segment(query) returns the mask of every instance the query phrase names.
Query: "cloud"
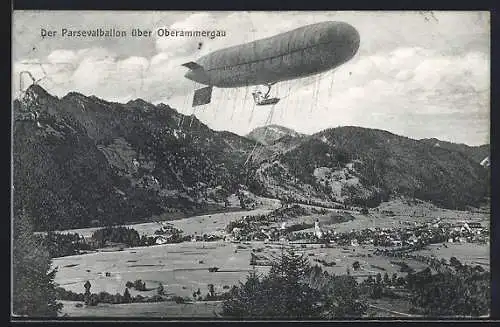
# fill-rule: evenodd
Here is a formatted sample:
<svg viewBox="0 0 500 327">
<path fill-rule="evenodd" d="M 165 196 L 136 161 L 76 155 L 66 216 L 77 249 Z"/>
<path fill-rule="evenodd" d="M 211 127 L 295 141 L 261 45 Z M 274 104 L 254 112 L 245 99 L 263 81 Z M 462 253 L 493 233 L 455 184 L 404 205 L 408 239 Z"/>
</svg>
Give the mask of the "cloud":
<svg viewBox="0 0 500 327">
<path fill-rule="evenodd" d="M 18 88 L 17 74 L 28 67 L 37 79 L 47 75 L 40 83 L 55 95 L 61 96 L 72 90 L 114 101 L 126 101 L 139 97 L 148 101 L 169 103 L 188 115 L 194 110 L 190 106 L 196 84 L 182 77 L 186 71 L 182 64 L 196 59 L 214 50 L 270 36 L 304 25 L 326 20 L 342 20 L 356 26 L 362 36 L 360 50 L 351 61 L 336 69 L 318 76 L 280 83 L 274 86 L 272 92 L 282 98 L 273 111 L 273 121 L 307 133 L 338 125 L 355 125 L 385 129 L 412 137 L 430 137 L 447 134 L 447 139 L 473 143 L 483 143 L 489 131 L 489 17 L 487 13 L 435 12 L 436 20 L 426 20 L 419 14 L 403 12 L 318 12 L 312 13 L 290 12 L 283 13 L 265 12 L 198 12 L 177 14 L 155 14 L 150 27 L 155 33 L 158 28 L 173 30 L 224 30 L 227 36 L 218 38 L 164 37 L 156 35 L 141 46 L 130 45 L 124 53 L 124 45 L 86 42 L 87 47 L 66 48 L 67 44 L 61 41 L 44 55 L 38 55 L 37 59 L 18 58 L 14 64 L 13 86 Z M 273 110 L 269 107 L 254 107 L 249 88 L 234 89 L 214 89 L 212 104 L 196 109 L 196 115 L 212 128 L 227 129 L 243 134 L 267 122 Z M 129 16 L 132 22 L 138 22 L 145 14 Z M 103 24 L 103 18 L 93 18 L 92 22 Z M 38 60 L 47 63 L 41 66 L 33 63 Z"/>
</svg>

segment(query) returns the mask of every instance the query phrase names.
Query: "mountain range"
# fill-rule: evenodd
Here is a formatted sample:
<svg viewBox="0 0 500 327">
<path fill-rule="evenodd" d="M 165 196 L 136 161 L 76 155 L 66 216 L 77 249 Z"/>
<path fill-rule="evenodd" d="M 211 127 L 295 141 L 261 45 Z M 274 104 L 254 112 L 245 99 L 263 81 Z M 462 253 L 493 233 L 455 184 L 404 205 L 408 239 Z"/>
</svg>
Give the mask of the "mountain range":
<svg viewBox="0 0 500 327">
<path fill-rule="evenodd" d="M 489 193 L 489 170 L 478 164 L 489 152 L 489 146 L 470 147 L 432 139 L 415 140 L 380 130 L 349 126 L 329 129 L 310 135 L 301 134 L 285 127 L 274 125 L 259 128 L 244 136 L 224 131 L 214 131 L 193 116 L 186 116 L 165 104 L 154 105 L 138 99 L 122 104 L 72 92 L 61 98 L 55 97 L 38 85 L 31 85 L 21 98 L 14 100 L 13 158 L 14 170 L 14 209 L 30 211 L 36 230 L 73 228 L 147 220 L 154 215 L 188 215 L 226 206 L 229 197 L 244 189 L 258 195 L 300 202 L 373 207 L 393 196 L 404 195 L 432 202 L 442 207 L 459 209 L 480 205 Z"/>
</svg>

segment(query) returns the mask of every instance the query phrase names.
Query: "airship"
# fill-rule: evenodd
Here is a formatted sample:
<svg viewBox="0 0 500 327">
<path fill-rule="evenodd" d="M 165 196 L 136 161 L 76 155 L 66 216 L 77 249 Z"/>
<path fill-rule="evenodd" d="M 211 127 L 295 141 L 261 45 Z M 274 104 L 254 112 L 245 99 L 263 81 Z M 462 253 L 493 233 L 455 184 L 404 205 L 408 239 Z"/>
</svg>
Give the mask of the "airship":
<svg viewBox="0 0 500 327">
<path fill-rule="evenodd" d="M 194 61 L 188 62 L 182 65 L 189 69 L 184 76 L 188 79 L 208 86 L 195 90 L 192 107 L 210 103 L 213 87 L 224 88 L 232 88 L 264 85 L 268 88 L 265 94 L 257 91 L 252 94 L 257 105 L 268 105 L 277 103 L 279 99 L 269 97 L 271 86 L 279 82 L 303 78 L 333 69 L 352 59 L 357 52 L 360 44 L 360 36 L 356 28 L 345 22 L 327 21 L 300 27 L 284 33 L 250 42 L 229 47 L 212 52 Z"/>
</svg>

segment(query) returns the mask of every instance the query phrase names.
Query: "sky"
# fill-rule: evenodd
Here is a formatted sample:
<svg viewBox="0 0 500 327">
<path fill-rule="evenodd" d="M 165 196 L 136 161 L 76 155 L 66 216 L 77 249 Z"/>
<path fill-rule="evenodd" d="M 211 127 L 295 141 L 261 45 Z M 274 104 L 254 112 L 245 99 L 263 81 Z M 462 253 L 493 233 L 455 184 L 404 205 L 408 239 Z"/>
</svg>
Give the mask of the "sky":
<svg viewBox="0 0 500 327">
<path fill-rule="evenodd" d="M 69 92 L 74 91 L 116 102 L 126 102 L 138 98 L 157 104 L 165 103 L 188 115 L 193 114 L 210 127 L 217 130 L 227 130 L 243 135 L 257 127 L 272 123 L 285 126 L 307 135 L 336 126 L 357 126 L 381 129 L 416 139 L 434 137 L 442 140 L 473 145 L 489 143 L 490 111 L 490 17 L 488 12 L 436 11 L 432 12 L 364 11 L 264 12 L 208 12 L 144 11 L 130 12 L 108 11 L 15 11 L 13 17 L 12 42 L 13 74 L 12 78 L 14 97 L 19 95 L 21 83 L 23 89 L 31 82 L 26 75 L 19 76 L 21 71 L 29 71 L 49 93 L 61 97 Z M 183 77 L 187 69 L 181 65 L 216 50 L 271 36 L 305 25 L 322 21 L 344 21 L 355 27 L 360 35 L 360 49 L 351 60 L 335 69 L 315 76 L 278 83 L 271 89 L 271 95 L 282 98 L 275 106 L 255 106 L 250 94 L 254 87 L 223 89 L 214 88 L 211 104 L 191 108 L 193 91 L 201 86 Z M 95 38 L 72 38 L 60 36 L 63 28 L 68 30 L 111 29 L 127 31 L 127 37 Z M 165 28 L 171 30 L 220 30 L 226 33 L 224 37 L 160 37 L 156 30 Z M 131 37 L 132 28 L 152 31 L 151 37 Z M 57 31 L 55 36 L 41 37 L 41 29 Z"/>
</svg>

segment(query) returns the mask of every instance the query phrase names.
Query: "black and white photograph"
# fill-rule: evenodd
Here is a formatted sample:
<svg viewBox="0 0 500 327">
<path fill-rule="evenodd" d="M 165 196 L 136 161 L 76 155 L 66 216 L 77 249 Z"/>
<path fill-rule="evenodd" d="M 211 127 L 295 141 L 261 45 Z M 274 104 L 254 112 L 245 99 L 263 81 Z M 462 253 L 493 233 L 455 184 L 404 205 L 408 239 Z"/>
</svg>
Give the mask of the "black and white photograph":
<svg viewBox="0 0 500 327">
<path fill-rule="evenodd" d="M 14 10 L 12 14 L 12 44 L 11 313 L 11 320 L 132 319 L 234 321 L 248 320 L 315 321 L 411 319 L 490 319 L 491 312 L 490 225 L 490 11 L 224 11 Z"/>
</svg>

